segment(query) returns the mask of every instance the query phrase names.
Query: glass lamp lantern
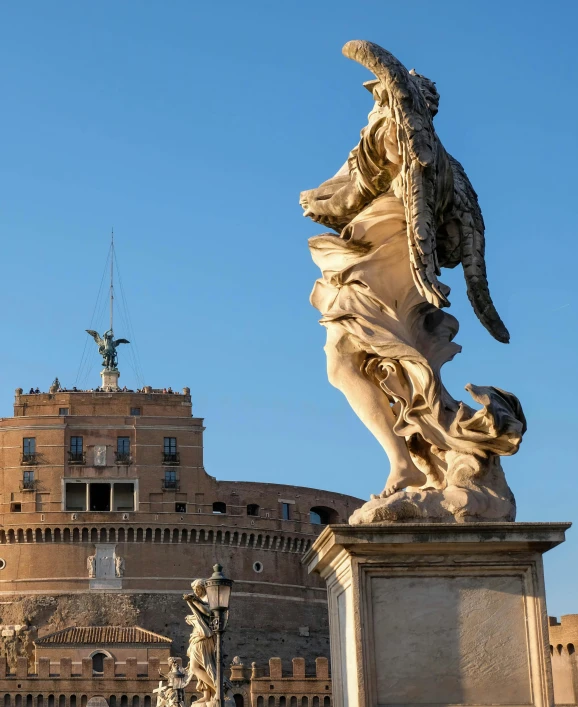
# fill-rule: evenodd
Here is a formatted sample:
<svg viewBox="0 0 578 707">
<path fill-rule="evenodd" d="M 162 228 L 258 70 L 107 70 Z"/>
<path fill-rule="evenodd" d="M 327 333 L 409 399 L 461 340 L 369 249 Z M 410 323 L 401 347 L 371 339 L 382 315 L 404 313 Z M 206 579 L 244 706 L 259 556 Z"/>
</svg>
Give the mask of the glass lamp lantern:
<svg viewBox="0 0 578 707">
<path fill-rule="evenodd" d="M 206 580 L 206 592 L 210 610 L 214 612 L 223 612 L 228 610 L 233 581 L 225 577 L 222 571 L 222 567 L 219 563 L 213 566 L 214 571 L 212 576 Z"/>
</svg>

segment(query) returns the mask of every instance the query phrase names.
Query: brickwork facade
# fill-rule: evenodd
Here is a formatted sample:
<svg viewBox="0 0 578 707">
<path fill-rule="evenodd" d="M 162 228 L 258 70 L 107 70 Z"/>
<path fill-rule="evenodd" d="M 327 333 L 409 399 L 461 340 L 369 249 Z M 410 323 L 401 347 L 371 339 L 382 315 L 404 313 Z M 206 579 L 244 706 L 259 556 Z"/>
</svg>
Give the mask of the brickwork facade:
<svg viewBox="0 0 578 707">
<path fill-rule="evenodd" d="M 187 609 L 182 599 L 194 577 L 209 575 L 217 561 L 235 581 L 230 624 L 223 653 L 263 664 L 274 654 L 287 661 L 300 654 L 308 660 L 329 655 L 326 591 L 322 581 L 304 570 L 300 559 L 327 522 L 344 522 L 362 501 L 339 494 L 285 484 L 219 481 L 206 473 L 203 461 L 203 419 L 193 416 L 190 390 L 175 394 L 148 389 L 144 392 L 63 392 L 28 394 L 16 391 L 13 417 L 0 418 L 0 645 L 8 661 L 8 676 L 16 675 L 16 666 L 25 660 L 31 675 L 36 669 L 35 641 L 49 633 L 75 625 L 139 626 L 173 638 L 172 653 L 185 654 L 189 630 L 183 619 Z M 50 660 L 59 665 L 61 657 L 78 663 L 80 654 L 61 650 Z"/>
</svg>

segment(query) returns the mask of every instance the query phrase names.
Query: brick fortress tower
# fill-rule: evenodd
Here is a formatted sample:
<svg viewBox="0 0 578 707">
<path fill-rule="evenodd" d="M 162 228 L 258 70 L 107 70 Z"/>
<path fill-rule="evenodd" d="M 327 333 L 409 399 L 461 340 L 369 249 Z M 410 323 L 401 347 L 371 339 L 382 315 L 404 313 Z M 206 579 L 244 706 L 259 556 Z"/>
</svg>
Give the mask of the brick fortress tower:
<svg viewBox="0 0 578 707">
<path fill-rule="evenodd" d="M 205 472 L 203 461 L 203 419 L 194 415 L 189 387 L 179 393 L 145 386 L 136 392 L 118 388 L 117 345 L 130 342 L 114 338 L 112 320 L 114 295 L 111 264 L 110 329 L 102 336 L 91 330 L 103 358 L 102 385 L 93 390 L 63 390 L 57 379 L 47 392 L 16 390 L 13 417 L 0 418 L 0 693 L 24 677 L 56 674 L 59 670 L 85 681 L 89 675 L 147 675 L 147 661 L 185 655 L 189 629 L 183 618 L 188 610 L 182 599 L 194 578 L 210 575 L 213 564 L 220 563 L 235 581 L 224 651 L 230 661 L 237 654 L 245 665 L 266 665 L 271 657 L 281 657 L 288 666 L 295 656 L 304 657 L 311 674 L 317 657 L 328 657 L 328 623 L 325 584 L 302 567 L 301 559 L 325 524 L 345 521 L 362 502 L 349 496 L 287 484 L 219 481 Z M 64 694 L 82 694 L 80 682 Z M 114 627 L 114 631 L 92 631 L 90 627 Z M 7 669 L 11 680 L 2 679 Z"/>
</svg>

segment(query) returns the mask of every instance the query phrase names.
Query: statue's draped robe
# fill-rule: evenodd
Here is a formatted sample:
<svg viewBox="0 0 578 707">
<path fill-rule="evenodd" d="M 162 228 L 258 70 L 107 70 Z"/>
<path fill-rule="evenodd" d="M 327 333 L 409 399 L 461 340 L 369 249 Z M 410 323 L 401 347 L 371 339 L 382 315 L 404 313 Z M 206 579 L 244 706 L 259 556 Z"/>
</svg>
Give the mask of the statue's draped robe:
<svg viewBox="0 0 578 707">
<path fill-rule="evenodd" d="M 193 678 L 196 678 L 196 691 L 215 690 L 216 682 L 216 650 L 213 633 L 208 623 L 209 619 L 196 607 L 194 603 L 190 601 L 189 606 L 192 612 L 187 618 L 192 627 L 187 654 L 189 660 L 187 685 Z M 207 685 L 195 672 L 194 667 L 195 663 L 200 664 L 212 681 L 212 685 Z"/>
<path fill-rule="evenodd" d="M 341 235 L 326 234 L 311 238 L 309 244 L 313 259 L 324 275 L 316 281 L 310 301 L 322 314 L 322 325 L 341 327 L 359 349 L 367 353 L 364 371 L 388 396 L 396 416 L 394 432 L 407 439 L 415 460 L 428 477 L 428 485 L 442 488 L 453 481 L 445 479 L 447 451 L 486 457 L 490 454 L 508 455 L 517 451 L 524 429 L 523 417 L 516 397 L 498 389 L 469 386 L 470 394 L 485 407 L 478 411 L 453 399 L 441 384 L 440 368 L 461 350 L 452 340 L 458 330 L 457 320 L 450 314 L 428 303 L 415 287 L 410 264 L 404 208 L 400 200 L 391 192 L 376 199 L 345 227 Z"/>
</svg>

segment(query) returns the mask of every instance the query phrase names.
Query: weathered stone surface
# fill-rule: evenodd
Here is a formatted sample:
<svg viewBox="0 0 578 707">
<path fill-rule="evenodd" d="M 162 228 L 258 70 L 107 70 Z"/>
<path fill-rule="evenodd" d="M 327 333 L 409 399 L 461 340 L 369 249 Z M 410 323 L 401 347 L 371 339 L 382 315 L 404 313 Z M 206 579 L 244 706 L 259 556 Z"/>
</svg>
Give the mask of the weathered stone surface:
<svg viewBox="0 0 578 707">
<path fill-rule="evenodd" d="M 352 517 L 353 524 L 384 520 L 438 522 L 483 520 L 514 521 L 515 503 L 500 465 L 500 457 L 516 453 L 527 425 L 518 399 L 510 393 L 488 386 L 466 386 L 480 411 L 453 399 L 441 382 L 441 367 L 462 349 L 452 341 L 458 332 L 458 320 L 441 310 L 449 305 L 449 288 L 437 279 L 441 268 L 463 264 L 470 302 L 482 324 L 498 341 L 507 342 L 510 337 L 491 300 L 484 258 L 484 225 L 477 197 L 461 165 L 445 151 L 432 125 L 440 101 L 434 82 L 406 68 L 387 51 L 370 42 L 356 41 L 346 44 L 343 53 L 372 71 L 377 79 L 365 84 L 376 100 L 360 139 L 337 174 L 317 188 L 300 194 L 305 216 L 336 230 L 308 240 L 312 257 L 322 273 L 311 294 L 311 302 L 322 314 L 321 324 L 327 329 L 326 350 L 329 381 L 344 393 L 353 409 L 383 447 L 390 460 L 391 472 L 379 497 Z"/>
<path fill-rule="evenodd" d="M 321 574 L 328 586 L 334 707 L 357 707 L 439 705 L 530 705 L 552 707 L 553 697 L 543 576 L 542 553 L 562 542 L 569 524 L 479 523 L 475 525 L 386 524 L 367 526 L 332 526 L 326 529 L 304 559 L 310 570 Z"/>
</svg>

